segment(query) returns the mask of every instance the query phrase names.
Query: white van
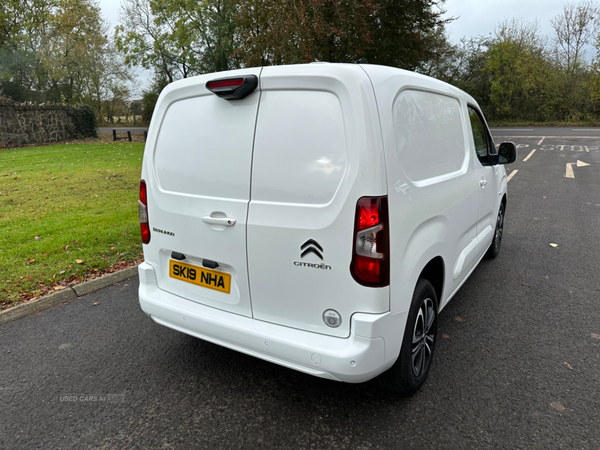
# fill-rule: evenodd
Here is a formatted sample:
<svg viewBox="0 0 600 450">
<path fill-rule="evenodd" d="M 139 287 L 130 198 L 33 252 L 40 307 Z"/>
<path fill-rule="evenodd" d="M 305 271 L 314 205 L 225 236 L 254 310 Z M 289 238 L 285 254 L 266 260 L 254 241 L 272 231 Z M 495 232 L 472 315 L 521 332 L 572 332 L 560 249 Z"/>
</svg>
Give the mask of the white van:
<svg viewBox="0 0 600 450">
<path fill-rule="evenodd" d="M 506 142 L 497 150 L 476 101 L 461 90 L 432 78 L 382 65 L 314 64 L 244 69 L 200 76 L 172 83 L 163 90 L 155 109 L 144 154 L 139 206 L 145 261 L 139 267 L 141 308 L 158 324 L 301 372 L 333 380 L 357 383 L 379 376 L 383 386 L 405 393 L 415 392 L 426 379 L 434 352 L 438 315 L 486 254 L 494 258 L 500 249 L 507 192 L 505 164 L 516 160 L 516 145 Z"/>
</svg>

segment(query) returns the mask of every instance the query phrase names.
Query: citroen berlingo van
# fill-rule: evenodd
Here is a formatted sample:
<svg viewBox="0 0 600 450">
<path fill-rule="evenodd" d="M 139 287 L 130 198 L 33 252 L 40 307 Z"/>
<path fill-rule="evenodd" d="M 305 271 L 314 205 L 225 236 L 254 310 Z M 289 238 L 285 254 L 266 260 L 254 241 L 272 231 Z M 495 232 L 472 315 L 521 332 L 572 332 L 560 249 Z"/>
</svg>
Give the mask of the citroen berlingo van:
<svg viewBox="0 0 600 450">
<path fill-rule="evenodd" d="M 158 324 L 307 374 L 350 383 L 363 382 L 378 376 L 384 386 L 407 394 L 416 391 L 426 379 L 435 349 L 438 315 L 485 255 L 494 258 L 500 250 L 507 197 L 507 176 L 503 165 L 516 159 L 516 145 L 507 142 L 496 148 L 477 102 L 461 90 L 432 78 L 395 68 L 370 65 L 314 64 L 242 69 L 199 76 L 171 83 L 163 90 L 154 111 L 143 161 L 139 211 L 145 260 L 139 267 L 141 309 Z"/>
</svg>

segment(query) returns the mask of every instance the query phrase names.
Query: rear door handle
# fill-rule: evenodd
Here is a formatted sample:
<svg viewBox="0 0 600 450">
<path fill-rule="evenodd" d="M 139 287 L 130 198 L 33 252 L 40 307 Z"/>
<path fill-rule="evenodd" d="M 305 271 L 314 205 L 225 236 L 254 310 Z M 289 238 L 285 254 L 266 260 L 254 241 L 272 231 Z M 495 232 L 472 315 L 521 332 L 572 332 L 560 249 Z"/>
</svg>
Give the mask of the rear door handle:
<svg viewBox="0 0 600 450">
<path fill-rule="evenodd" d="M 228 217 L 217 217 L 205 216 L 201 219 L 206 223 L 216 225 L 232 226 L 236 224 L 236 219 Z"/>
</svg>

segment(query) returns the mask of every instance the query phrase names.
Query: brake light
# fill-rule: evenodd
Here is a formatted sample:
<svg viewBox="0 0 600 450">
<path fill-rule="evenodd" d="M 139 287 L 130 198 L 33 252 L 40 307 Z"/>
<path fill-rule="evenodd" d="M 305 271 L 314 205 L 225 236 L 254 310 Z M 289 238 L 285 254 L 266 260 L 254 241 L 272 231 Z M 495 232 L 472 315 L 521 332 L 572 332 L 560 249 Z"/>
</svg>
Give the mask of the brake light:
<svg viewBox="0 0 600 450">
<path fill-rule="evenodd" d="M 387 196 L 381 197 L 363 197 L 358 200 L 356 212 L 353 254 L 353 259 L 351 265 L 351 273 L 354 279 L 361 285 L 371 287 L 383 287 L 389 285 L 389 234 L 388 207 Z"/>
<path fill-rule="evenodd" d="M 206 83 L 206 88 L 219 97 L 228 100 L 242 99 L 251 94 L 255 90 L 258 85 L 258 77 L 255 75 L 243 75 L 245 76 L 223 79 L 211 80 Z"/>
<path fill-rule="evenodd" d="M 238 78 L 240 79 L 235 79 L 216 81 L 208 82 L 206 87 L 210 90 L 217 88 L 225 87 L 238 86 L 242 85 L 244 81 L 242 78 Z"/>
<path fill-rule="evenodd" d="M 147 193 L 146 184 L 144 180 L 141 180 L 140 185 L 140 194 L 138 204 L 138 209 L 139 221 L 141 226 L 141 230 L 142 240 L 143 244 L 149 244 L 151 236 L 148 218 Z"/>
</svg>

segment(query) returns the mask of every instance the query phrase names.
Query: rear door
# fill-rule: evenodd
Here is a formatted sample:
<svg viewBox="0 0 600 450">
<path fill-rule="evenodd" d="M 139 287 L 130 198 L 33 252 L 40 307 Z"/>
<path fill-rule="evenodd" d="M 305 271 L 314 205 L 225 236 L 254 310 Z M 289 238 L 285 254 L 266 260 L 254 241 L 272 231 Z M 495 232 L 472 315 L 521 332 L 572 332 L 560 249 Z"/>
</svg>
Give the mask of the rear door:
<svg viewBox="0 0 600 450">
<path fill-rule="evenodd" d="M 147 173 L 142 175 L 149 178 L 149 219 L 152 235 L 150 244 L 145 247 L 145 260 L 161 269 L 157 271 L 157 281 L 160 288 L 193 301 L 246 316 L 252 316 L 246 256 L 246 222 L 250 192 L 250 182 L 253 138 L 259 100 L 259 89 L 242 100 L 229 101 L 218 97 L 205 88 L 206 81 L 220 77 L 213 75 L 193 78 L 167 87 L 161 98 L 154 121 L 161 119 L 156 137 L 147 148 L 149 161 Z M 226 73 L 227 78 L 245 74 L 260 75 L 260 68 Z"/>
<path fill-rule="evenodd" d="M 350 271 L 353 247 L 354 222 L 357 200 L 364 195 L 377 196 L 386 194 L 383 157 L 376 106 L 371 85 L 364 71 L 358 66 L 312 64 L 305 66 L 265 67 L 261 76 L 261 102 L 258 115 L 254 151 L 251 198 L 248 222 L 248 258 L 253 310 L 256 319 L 305 330 L 338 336 L 348 336 L 350 329 L 350 319 L 354 312 L 383 312 L 389 309 L 389 288 L 369 288 L 359 285 L 352 277 Z"/>
</svg>

